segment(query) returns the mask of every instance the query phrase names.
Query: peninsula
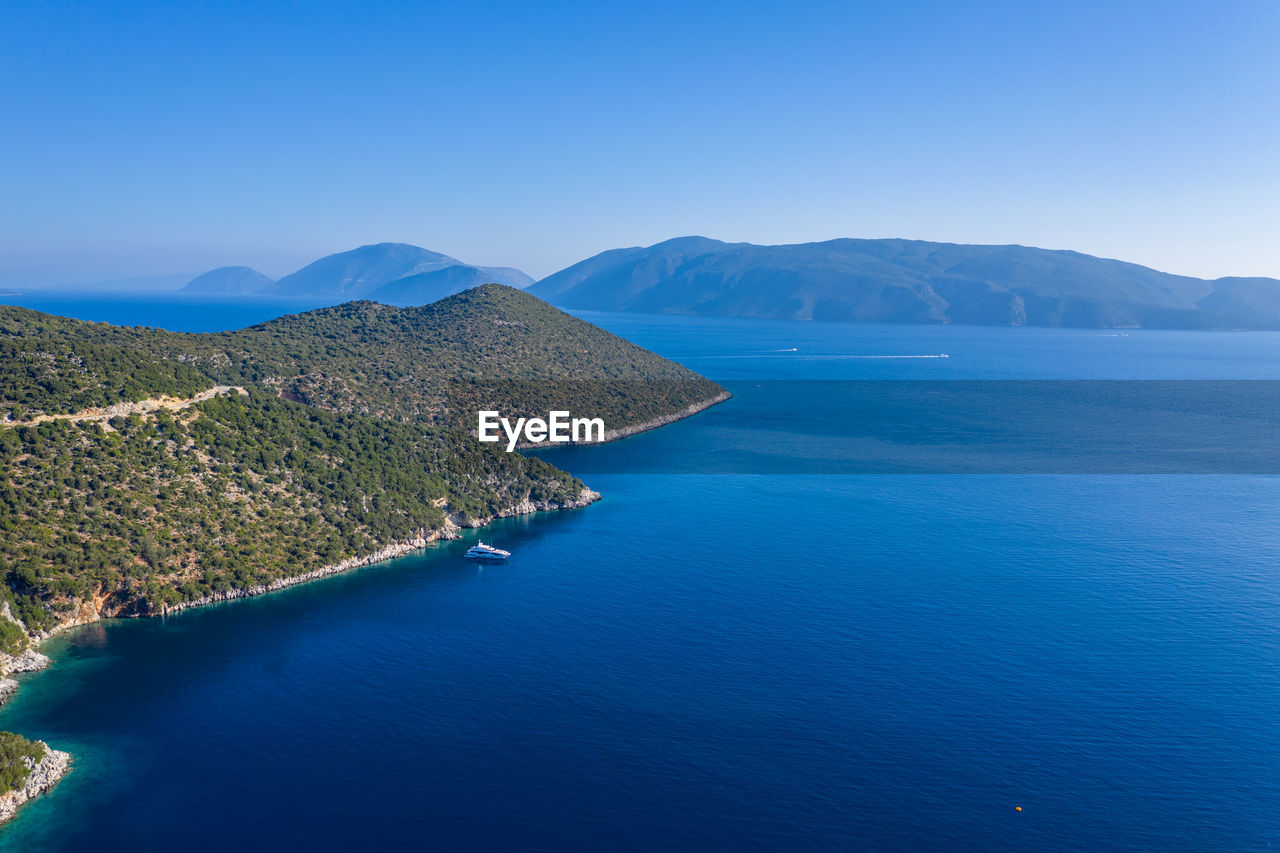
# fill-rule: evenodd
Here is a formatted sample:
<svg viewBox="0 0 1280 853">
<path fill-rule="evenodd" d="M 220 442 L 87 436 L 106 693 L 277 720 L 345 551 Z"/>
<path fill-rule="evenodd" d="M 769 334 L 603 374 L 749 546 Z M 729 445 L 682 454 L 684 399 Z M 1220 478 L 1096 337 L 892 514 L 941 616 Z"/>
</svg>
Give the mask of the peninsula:
<svg viewBox="0 0 1280 853">
<path fill-rule="evenodd" d="M 44 660 L 31 645 L 68 627 L 110 617 L 153 615 L 271 590 L 396 556 L 504 516 L 585 506 L 599 497 L 578 479 L 542 461 L 482 444 L 473 435 L 480 406 L 523 414 L 561 407 L 601 417 L 614 437 L 691 414 L 727 396 L 722 388 L 682 367 L 509 287 L 490 284 L 409 310 L 362 301 L 281 318 L 237 332 L 197 335 L 79 321 L 0 306 L 0 616 L 0 670 L 36 669 Z M 55 751 L 24 745 L 15 758 L 36 780 L 54 779 Z M 0 702 L 17 686 L 0 682 Z M 27 790 L 26 775 L 7 789 Z"/>
</svg>

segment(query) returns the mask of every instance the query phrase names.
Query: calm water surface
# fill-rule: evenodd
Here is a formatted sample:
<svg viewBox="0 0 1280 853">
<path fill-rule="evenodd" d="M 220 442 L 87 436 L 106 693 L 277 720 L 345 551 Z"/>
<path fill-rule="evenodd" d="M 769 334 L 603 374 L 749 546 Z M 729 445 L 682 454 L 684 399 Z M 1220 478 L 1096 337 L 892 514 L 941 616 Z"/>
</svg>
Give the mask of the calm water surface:
<svg viewBox="0 0 1280 853">
<path fill-rule="evenodd" d="M 289 591 L 154 620 L 113 622 L 72 632 L 49 644 L 55 667 L 30 677 L 0 716 L 0 726 L 44 738 L 78 756 L 74 773 L 0 832 L 0 844 L 20 850 L 142 849 L 502 849 L 1263 850 L 1280 839 L 1280 480 L 1254 476 L 888 476 L 652 474 L 655 453 L 699 458 L 717 451 L 717 422 L 751 433 L 776 454 L 779 436 L 802 431 L 807 407 L 791 402 L 767 416 L 734 400 L 691 420 L 609 447 L 610 469 L 587 477 L 607 498 L 587 510 L 500 522 L 482 536 L 516 553 L 508 564 L 479 567 L 460 559 L 473 538 Z M 589 319 L 732 386 L 757 380 L 879 378 L 1280 378 L 1280 335 L 850 326 L 590 315 Z M 867 358 L 947 353 L 949 358 Z M 197 329 L 177 313 L 168 325 Z"/>
</svg>

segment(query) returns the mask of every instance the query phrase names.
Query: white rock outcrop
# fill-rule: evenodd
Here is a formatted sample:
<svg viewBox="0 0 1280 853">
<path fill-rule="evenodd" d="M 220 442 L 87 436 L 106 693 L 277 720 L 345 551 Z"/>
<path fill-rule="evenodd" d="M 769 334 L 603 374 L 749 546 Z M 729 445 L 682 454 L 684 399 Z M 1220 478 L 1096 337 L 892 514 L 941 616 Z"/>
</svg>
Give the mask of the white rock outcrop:
<svg viewBox="0 0 1280 853">
<path fill-rule="evenodd" d="M 36 742 L 45 747 L 45 755 L 39 762 L 29 758 L 22 759 L 30 770 L 26 783 L 19 789 L 7 791 L 0 795 L 0 822 L 6 821 L 13 817 L 19 807 L 31 799 L 51 789 L 68 772 L 71 762 L 71 757 L 69 753 L 52 749 L 42 741 Z"/>
<path fill-rule="evenodd" d="M 11 657 L 2 665 L 6 673 L 21 672 L 32 672 L 47 668 L 50 664 L 50 659 L 43 654 L 32 649 L 27 649 L 18 655 Z"/>
<path fill-rule="evenodd" d="M 46 668 L 50 663 L 50 658 L 32 649 L 28 649 L 16 656 L 0 653 L 0 706 L 8 701 L 18 689 L 18 682 L 8 676 L 12 673 L 21 672 L 31 672 Z"/>
</svg>

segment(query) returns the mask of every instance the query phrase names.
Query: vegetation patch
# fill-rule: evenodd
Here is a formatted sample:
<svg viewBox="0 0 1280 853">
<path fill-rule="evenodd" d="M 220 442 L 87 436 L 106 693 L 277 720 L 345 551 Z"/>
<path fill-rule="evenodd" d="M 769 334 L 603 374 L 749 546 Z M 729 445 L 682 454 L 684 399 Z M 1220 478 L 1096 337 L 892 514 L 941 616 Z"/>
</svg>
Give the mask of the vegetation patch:
<svg viewBox="0 0 1280 853">
<path fill-rule="evenodd" d="M 721 394 L 719 385 L 513 288 L 489 284 L 415 309 L 358 302 L 285 317 L 232 333 L 191 334 L 79 321 L 0 306 L 0 601 L 33 633 L 101 615 L 147 615 L 184 602 L 253 589 L 458 524 L 478 523 L 517 506 L 562 504 L 579 500 L 583 483 L 543 462 L 478 443 L 473 435 L 480 407 L 520 416 L 544 416 L 554 408 L 603 419 L 610 430 L 671 415 Z M 76 422 L 58 415 L 165 396 L 188 398 L 217 384 L 244 386 L 249 392 L 210 399 L 183 408 Z M 21 627 L 0 618 L 0 651 L 13 653 L 26 644 Z"/>
<path fill-rule="evenodd" d="M 30 769 L 23 758 L 28 758 L 37 763 L 43 759 L 47 751 L 43 744 L 28 739 L 18 734 L 6 731 L 0 731 L 0 793 L 18 789 L 25 785 L 30 774 Z"/>
</svg>

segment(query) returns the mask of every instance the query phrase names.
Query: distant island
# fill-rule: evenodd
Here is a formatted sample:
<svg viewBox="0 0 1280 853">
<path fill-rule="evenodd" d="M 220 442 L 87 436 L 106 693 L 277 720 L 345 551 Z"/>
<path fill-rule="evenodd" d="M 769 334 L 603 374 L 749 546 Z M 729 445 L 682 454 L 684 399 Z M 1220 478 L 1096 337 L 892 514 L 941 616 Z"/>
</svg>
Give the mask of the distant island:
<svg viewBox="0 0 1280 853">
<path fill-rule="evenodd" d="M 1268 278 L 1223 278 L 1211 280 L 1168 274 L 1134 264 L 1071 252 L 1007 245 L 965 245 L 896 239 L 840 239 L 823 242 L 771 246 L 723 242 L 702 237 L 681 237 L 650 246 L 609 250 L 560 271 L 530 286 L 529 292 L 554 304 L 575 309 L 819 321 L 1111 328 L 1218 329 L 1280 329 L 1280 281 Z"/>
<path fill-rule="evenodd" d="M 472 265 L 444 254 L 408 244 L 388 242 L 363 246 L 323 257 L 276 281 L 246 266 L 222 267 L 192 278 L 181 290 L 186 293 L 300 297 L 339 300 L 368 299 L 386 304 L 404 306 L 423 305 L 483 284 L 494 283 L 519 288 L 528 287 L 534 279 L 515 268 Z"/>
<path fill-rule="evenodd" d="M 189 281 L 182 289 L 187 292 L 211 294 L 246 295 L 264 293 L 274 286 L 274 280 L 263 274 L 247 266 L 229 266 L 218 268 L 197 276 Z"/>
<path fill-rule="evenodd" d="M 1280 280 L 1262 277 L 1226 277 L 1210 280 L 1162 272 L 1131 263 L 1073 252 L 1012 245 L 971 245 L 900 239 L 843 239 L 787 245 L 758 245 L 691 236 L 672 239 L 648 247 L 613 248 L 536 281 L 516 268 L 475 265 L 436 251 L 404 243 L 374 243 L 323 257 L 276 281 L 247 266 L 220 267 L 197 276 L 155 276 L 78 286 L 95 290 L 179 288 L 182 294 L 313 300 L 314 305 L 364 299 L 394 306 L 421 306 L 487 283 L 504 284 L 569 309 L 705 316 L 877 323 L 1215 330 L 1280 328 Z"/>
<path fill-rule="evenodd" d="M 195 334 L 76 321 L 20 308 L 0 307 L 0 539 L 0 668 L 6 673 L 45 665 L 31 643 L 67 628 L 107 617 L 151 615 L 267 591 L 391 557 L 505 516 L 583 506 L 598 498 L 584 483 L 544 462 L 482 444 L 473 438 L 478 407 L 498 407 L 515 415 L 564 408 L 603 417 L 617 437 L 693 413 L 728 396 L 717 384 L 520 291 L 494 283 L 407 310 L 363 301 L 281 318 L 233 333 Z M 15 792 L 46 758 L 45 746 L 14 740 L 8 787 Z M 17 686 L 2 679 L 0 702 Z"/>
</svg>

